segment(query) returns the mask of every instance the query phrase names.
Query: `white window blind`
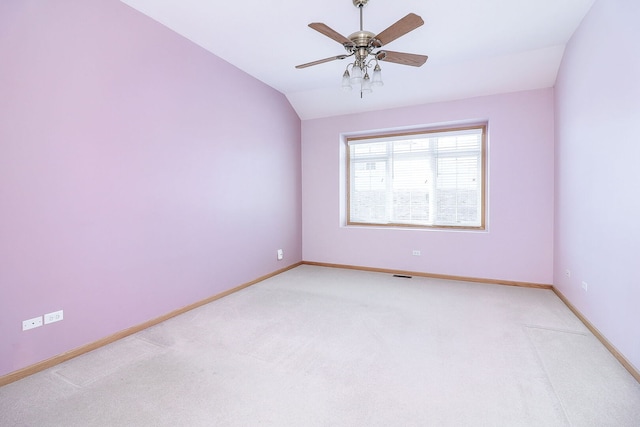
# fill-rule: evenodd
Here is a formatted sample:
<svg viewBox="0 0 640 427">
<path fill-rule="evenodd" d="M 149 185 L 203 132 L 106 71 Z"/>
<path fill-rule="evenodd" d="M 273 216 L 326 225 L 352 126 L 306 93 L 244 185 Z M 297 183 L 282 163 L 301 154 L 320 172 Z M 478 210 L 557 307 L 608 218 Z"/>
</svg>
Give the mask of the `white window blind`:
<svg viewBox="0 0 640 427">
<path fill-rule="evenodd" d="M 442 227 L 484 228 L 484 191 L 485 125 L 470 127 L 400 135 L 348 139 L 348 175 L 349 179 L 348 224 Z"/>
</svg>

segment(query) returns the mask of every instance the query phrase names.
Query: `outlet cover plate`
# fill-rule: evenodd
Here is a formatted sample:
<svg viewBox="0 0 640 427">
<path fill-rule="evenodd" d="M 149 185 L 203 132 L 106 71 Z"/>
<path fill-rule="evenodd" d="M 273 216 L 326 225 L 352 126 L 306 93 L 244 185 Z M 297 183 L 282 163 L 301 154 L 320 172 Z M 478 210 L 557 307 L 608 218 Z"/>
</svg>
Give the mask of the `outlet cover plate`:
<svg viewBox="0 0 640 427">
<path fill-rule="evenodd" d="M 60 310 L 55 312 L 49 313 L 44 315 L 44 324 L 48 324 L 56 322 L 63 320 L 63 310 Z"/>
<path fill-rule="evenodd" d="M 24 331 L 42 326 L 43 324 L 43 320 L 42 316 L 39 316 L 34 318 L 22 321 L 22 330 Z"/>
</svg>

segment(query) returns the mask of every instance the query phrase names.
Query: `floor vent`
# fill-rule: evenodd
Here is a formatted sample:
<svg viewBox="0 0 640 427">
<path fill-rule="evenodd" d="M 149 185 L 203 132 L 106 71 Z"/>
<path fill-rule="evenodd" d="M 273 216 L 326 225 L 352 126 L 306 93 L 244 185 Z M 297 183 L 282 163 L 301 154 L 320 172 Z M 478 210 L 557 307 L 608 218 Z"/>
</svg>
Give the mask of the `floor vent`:
<svg viewBox="0 0 640 427">
<path fill-rule="evenodd" d="M 408 275 L 394 274 L 393 277 L 401 278 L 405 278 L 409 279 L 413 277 Z"/>
</svg>

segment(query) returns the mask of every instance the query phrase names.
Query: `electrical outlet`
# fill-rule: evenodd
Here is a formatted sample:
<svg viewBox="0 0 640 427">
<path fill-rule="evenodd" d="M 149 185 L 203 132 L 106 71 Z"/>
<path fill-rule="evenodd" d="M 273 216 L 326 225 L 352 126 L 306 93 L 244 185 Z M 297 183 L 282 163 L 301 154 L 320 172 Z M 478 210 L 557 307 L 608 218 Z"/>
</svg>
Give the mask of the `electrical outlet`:
<svg viewBox="0 0 640 427">
<path fill-rule="evenodd" d="M 582 289 L 586 292 L 588 292 L 588 283 L 584 281 L 582 281 Z"/>
<path fill-rule="evenodd" d="M 419 250 L 413 250 L 412 255 L 415 256 L 421 256 L 421 251 Z"/>
<path fill-rule="evenodd" d="M 42 326 L 43 324 L 43 320 L 41 315 L 37 317 L 31 319 L 25 320 L 22 323 L 22 330 L 24 331 Z"/>
<path fill-rule="evenodd" d="M 282 260 L 284 258 L 284 254 L 282 249 L 278 249 L 277 252 L 277 260 Z"/>
<path fill-rule="evenodd" d="M 48 324 L 56 322 L 63 320 L 63 310 L 60 310 L 55 312 L 49 313 L 44 315 L 44 324 Z"/>
</svg>

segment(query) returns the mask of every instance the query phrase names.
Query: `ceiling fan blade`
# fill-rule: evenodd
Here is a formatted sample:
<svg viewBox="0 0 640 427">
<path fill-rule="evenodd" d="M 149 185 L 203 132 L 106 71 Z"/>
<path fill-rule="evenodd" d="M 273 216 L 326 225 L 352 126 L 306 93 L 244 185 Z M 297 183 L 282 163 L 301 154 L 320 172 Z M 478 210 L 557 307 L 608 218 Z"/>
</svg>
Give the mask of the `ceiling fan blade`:
<svg viewBox="0 0 640 427">
<path fill-rule="evenodd" d="M 380 52 L 376 53 L 376 57 L 378 60 L 412 66 L 419 67 L 423 65 L 427 60 L 429 56 L 398 52 L 385 50 Z"/>
<path fill-rule="evenodd" d="M 332 29 L 323 23 L 312 23 L 308 26 L 315 30 L 336 41 L 346 47 L 347 46 L 353 47 L 355 45 L 351 40 Z"/>
<path fill-rule="evenodd" d="M 410 13 L 380 33 L 375 38 L 377 41 L 376 47 L 380 47 L 387 44 L 424 24 L 423 18 L 413 13 Z"/>
<path fill-rule="evenodd" d="M 320 64 L 336 60 L 340 60 L 344 59 L 350 55 L 337 55 L 339 56 L 335 56 L 319 60 L 304 64 L 299 65 L 294 68 L 299 69 L 300 69 Z"/>
</svg>

